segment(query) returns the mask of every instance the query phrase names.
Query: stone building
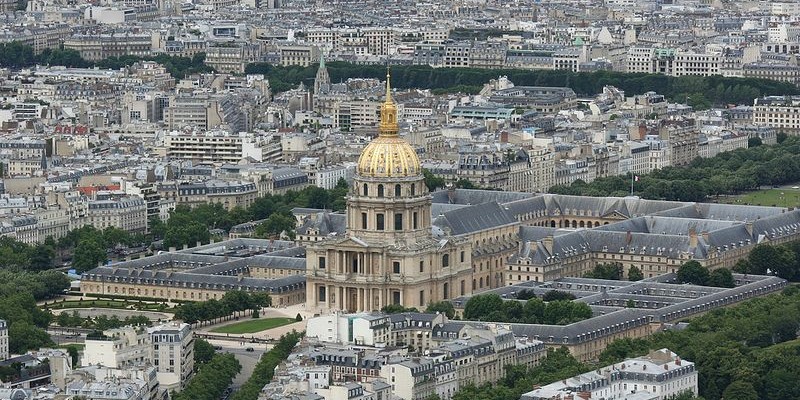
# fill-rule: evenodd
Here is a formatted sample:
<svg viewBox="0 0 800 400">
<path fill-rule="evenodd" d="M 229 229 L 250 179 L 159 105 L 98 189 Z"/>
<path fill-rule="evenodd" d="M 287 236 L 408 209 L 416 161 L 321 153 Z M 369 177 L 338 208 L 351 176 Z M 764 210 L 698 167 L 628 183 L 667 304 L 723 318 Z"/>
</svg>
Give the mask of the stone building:
<svg viewBox="0 0 800 400">
<path fill-rule="evenodd" d="M 386 100 L 381 106 L 379 134 L 363 151 L 359 159 L 353 185 L 347 199 L 346 235 L 310 244 L 307 249 L 307 308 L 315 310 L 339 310 L 358 311 L 378 309 L 389 304 L 423 307 L 432 302 L 470 293 L 471 253 L 465 240 L 453 237 L 434 237 L 431 228 L 431 197 L 425 185 L 419 158 L 410 144 L 398 136 L 397 107 L 392 99 L 387 75 Z"/>
</svg>

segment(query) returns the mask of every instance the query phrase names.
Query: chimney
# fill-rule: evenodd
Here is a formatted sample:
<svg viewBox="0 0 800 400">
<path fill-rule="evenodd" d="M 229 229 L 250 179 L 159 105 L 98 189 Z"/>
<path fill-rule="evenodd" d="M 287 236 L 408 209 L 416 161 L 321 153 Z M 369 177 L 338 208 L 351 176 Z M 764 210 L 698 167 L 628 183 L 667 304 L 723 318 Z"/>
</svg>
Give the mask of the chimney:
<svg viewBox="0 0 800 400">
<path fill-rule="evenodd" d="M 184 250 L 188 249 L 188 244 L 183 244 L 183 248 Z"/>
<path fill-rule="evenodd" d="M 202 245 L 201 241 L 197 241 L 196 243 L 196 247 L 200 247 Z"/>
<path fill-rule="evenodd" d="M 551 256 L 553 253 L 553 237 L 554 236 L 550 235 L 548 236 L 547 236 L 542 239 L 542 243 L 545 248 Z"/>
<path fill-rule="evenodd" d="M 176 247 L 169 247 L 168 251 L 170 252 L 174 252 L 176 251 Z"/>
<path fill-rule="evenodd" d="M 679 357 L 676 357 L 675 363 L 678 367 L 679 366 L 681 365 L 681 361 Z"/>
<path fill-rule="evenodd" d="M 455 198 L 455 189 L 456 189 L 454 184 L 451 184 L 447 185 L 447 191 L 448 201 L 450 204 L 454 204 Z"/>
<path fill-rule="evenodd" d="M 701 234 L 702 238 L 703 238 L 705 243 L 708 244 L 709 240 L 709 233 L 706 231 L 702 231 Z"/>
<path fill-rule="evenodd" d="M 692 248 L 696 248 L 698 243 L 696 230 L 694 226 L 693 226 L 689 228 L 689 233 L 688 231 L 689 237 L 689 247 Z"/>
</svg>

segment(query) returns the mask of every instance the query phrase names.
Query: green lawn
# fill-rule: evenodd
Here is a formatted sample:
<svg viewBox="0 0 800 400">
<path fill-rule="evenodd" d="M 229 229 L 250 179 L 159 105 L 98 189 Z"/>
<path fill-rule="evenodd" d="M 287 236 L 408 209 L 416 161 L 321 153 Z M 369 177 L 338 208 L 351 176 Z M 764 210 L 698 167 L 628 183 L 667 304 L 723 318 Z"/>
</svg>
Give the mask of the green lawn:
<svg viewBox="0 0 800 400">
<path fill-rule="evenodd" d="M 210 332 L 221 333 L 238 334 L 253 333 L 289 324 L 296 322 L 294 318 L 261 318 L 259 319 L 253 319 L 224 326 L 213 329 Z"/>
<path fill-rule="evenodd" d="M 773 206 L 780 207 L 800 207 L 800 189 L 782 188 L 771 188 L 763 190 L 746 193 L 737 196 L 733 196 L 722 198 L 719 201 L 723 203 L 743 205 Z"/>
</svg>

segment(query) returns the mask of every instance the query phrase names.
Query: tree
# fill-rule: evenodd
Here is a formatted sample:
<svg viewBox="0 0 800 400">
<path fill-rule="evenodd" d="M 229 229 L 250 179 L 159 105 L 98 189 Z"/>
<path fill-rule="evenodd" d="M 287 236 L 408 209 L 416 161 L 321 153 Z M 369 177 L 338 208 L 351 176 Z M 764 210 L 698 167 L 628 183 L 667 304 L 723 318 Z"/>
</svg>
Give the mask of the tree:
<svg viewBox="0 0 800 400">
<path fill-rule="evenodd" d="M 763 275 L 769 273 L 773 274 L 786 279 L 793 279 L 796 274 L 795 264 L 796 260 L 795 255 L 790 250 L 783 246 L 774 246 L 766 244 L 759 244 L 753 248 L 748 257 L 751 267 L 750 273 L 759 274 Z"/>
<path fill-rule="evenodd" d="M 678 281 L 682 283 L 690 283 L 698 285 L 706 285 L 709 278 L 709 270 L 698 262 L 693 260 L 685 263 L 680 266 L 677 272 Z"/>
<path fill-rule="evenodd" d="M 176 400 L 216 400 L 220 398 L 233 381 L 233 379 L 241 370 L 241 366 L 234 356 L 234 354 L 215 354 L 210 361 L 201 366 L 199 370 L 182 391 L 170 397 Z"/>
<path fill-rule="evenodd" d="M 79 350 L 77 345 L 71 344 L 65 347 L 69 356 L 71 360 L 71 364 L 73 368 L 77 368 L 79 360 Z"/>
<path fill-rule="evenodd" d="M 44 245 L 38 245 L 34 247 L 33 246 L 30 257 L 30 269 L 34 271 L 40 271 L 49 269 L 53 267 L 53 262 L 55 258 L 55 251 L 52 247 Z"/>
<path fill-rule="evenodd" d="M 195 370 L 198 370 L 202 365 L 207 363 L 211 361 L 216 352 L 215 348 L 208 341 L 201 339 L 196 338 L 194 345 L 194 352 Z"/>
<path fill-rule="evenodd" d="M 555 290 L 547 291 L 541 299 L 546 302 L 562 300 L 574 300 L 576 297 L 572 294 L 567 292 Z"/>
<path fill-rule="evenodd" d="M 436 176 L 428 170 L 423 168 L 423 172 L 424 180 L 425 184 L 430 192 L 434 192 L 437 188 L 441 188 L 445 187 L 445 180 L 442 178 Z"/>
<path fill-rule="evenodd" d="M 44 330 L 25 321 L 18 321 L 10 324 L 9 329 L 9 352 L 16 354 L 21 354 L 31 350 L 35 350 L 45 346 L 49 346 L 53 344 L 49 336 Z"/>
<path fill-rule="evenodd" d="M 96 267 L 101 263 L 105 263 L 107 259 L 107 251 L 94 240 L 84 240 L 79 243 L 75 249 L 73 258 L 72 265 L 78 272 L 84 272 Z"/>
<path fill-rule="evenodd" d="M 304 319 L 303 318 L 300 313 L 297 313 L 296 318 L 295 316 L 295 321 L 300 322 Z"/>
<path fill-rule="evenodd" d="M 387 314 L 393 314 L 411 312 L 418 312 L 417 308 L 407 308 L 399 304 L 390 304 L 382 307 L 380 311 Z"/>
<path fill-rule="evenodd" d="M 492 312 L 503 309 L 503 300 L 498 294 L 487 294 L 485 295 L 480 295 L 472 296 L 467 302 L 464 309 L 464 319 L 469 320 L 486 321 L 486 319 Z"/>
<path fill-rule="evenodd" d="M 636 266 L 631 266 L 628 271 L 628 280 L 631 281 L 638 281 L 644 279 L 644 276 L 642 271 Z"/>
<path fill-rule="evenodd" d="M 455 315 L 455 310 L 453 304 L 447 301 L 439 301 L 441 302 L 432 303 L 427 306 L 425 313 L 440 313 L 444 314 L 448 318 L 452 319 Z"/>
<path fill-rule="evenodd" d="M 597 264 L 593 270 L 585 273 L 584 277 L 597 279 L 620 280 L 623 274 L 623 269 L 621 263 L 600 263 L 602 264 Z"/>
<path fill-rule="evenodd" d="M 731 272 L 731 271 L 725 268 L 720 268 L 711 272 L 708 279 L 707 284 L 709 286 L 729 288 L 735 287 L 735 281 Z"/>
<path fill-rule="evenodd" d="M 294 238 L 295 234 L 296 223 L 294 217 L 278 213 L 274 213 L 268 217 L 267 220 L 257 227 L 255 231 L 255 236 L 263 238 L 277 238 L 283 233 L 284 233 L 291 238 Z"/>
</svg>

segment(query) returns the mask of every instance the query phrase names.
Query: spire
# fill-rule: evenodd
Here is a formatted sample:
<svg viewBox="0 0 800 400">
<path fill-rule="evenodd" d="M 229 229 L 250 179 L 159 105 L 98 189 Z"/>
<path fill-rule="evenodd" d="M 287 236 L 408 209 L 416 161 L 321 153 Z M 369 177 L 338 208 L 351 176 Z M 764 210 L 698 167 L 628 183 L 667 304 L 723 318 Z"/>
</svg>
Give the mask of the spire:
<svg viewBox="0 0 800 400">
<path fill-rule="evenodd" d="M 320 56 L 320 60 L 319 67 L 320 69 L 325 68 L 325 63 L 324 54 L 321 54 Z"/>
<path fill-rule="evenodd" d="M 393 102 L 391 96 L 391 91 L 390 78 L 391 80 L 390 71 L 388 67 L 387 66 L 386 85 L 385 104 L 391 103 Z"/>
<path fill-rule="evenodd" d="M 386 90 L 385 100 L 381 107 L 381 118 L 379 128 L 379 136 L 396 136 L 398 133 L 397 108 L 391 97 L 390 72 L 387 67 Z"/>
</svg>

